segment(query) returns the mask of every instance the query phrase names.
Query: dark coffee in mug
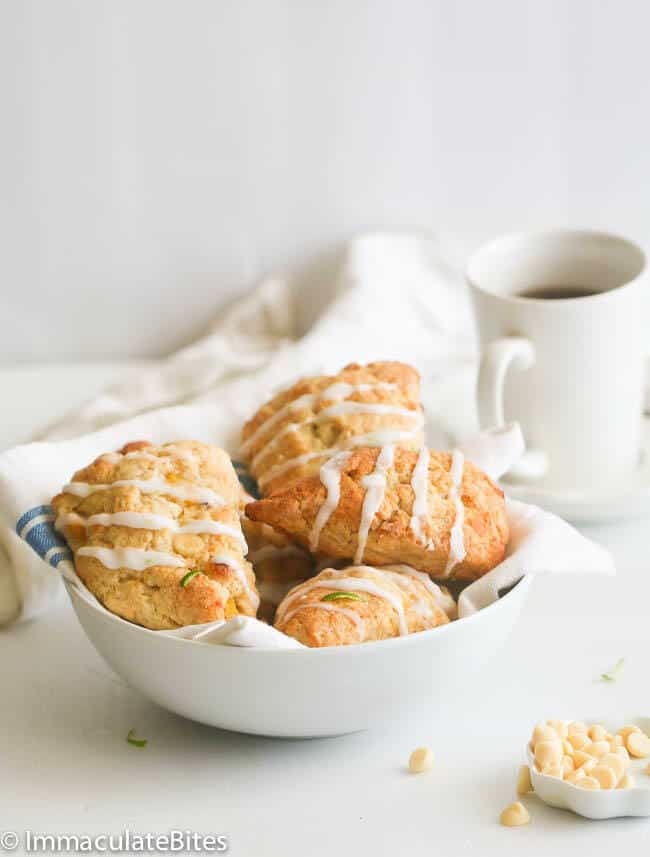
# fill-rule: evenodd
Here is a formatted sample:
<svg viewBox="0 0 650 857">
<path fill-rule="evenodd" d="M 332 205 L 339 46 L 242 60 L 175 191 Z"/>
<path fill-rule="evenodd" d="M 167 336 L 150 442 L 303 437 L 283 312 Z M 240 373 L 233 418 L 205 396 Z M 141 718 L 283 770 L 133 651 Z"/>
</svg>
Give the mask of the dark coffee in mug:
<svg viewBox="0 0 650 857">
<path fill-rule="evenodd" d="M 600 293 L 592 288 L 577 286 L 559 286 L 546 286 L 534 287 L 520 291 L 515 294 L 519 297 L 548 300 L 559 300 L 581 298 L 590 296 Z"/>
</svg>

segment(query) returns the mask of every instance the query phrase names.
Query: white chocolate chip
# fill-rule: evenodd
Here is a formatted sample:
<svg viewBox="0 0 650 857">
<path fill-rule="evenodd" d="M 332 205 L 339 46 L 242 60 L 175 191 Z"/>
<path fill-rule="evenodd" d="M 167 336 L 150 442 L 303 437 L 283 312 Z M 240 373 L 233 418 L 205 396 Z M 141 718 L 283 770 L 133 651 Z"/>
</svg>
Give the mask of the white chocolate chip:
<svg viewBox="0 0 650 857">
<path fill-rule="evenodd" d="M 562 759 L 561 765 L 562 771 L 564 776 L 575 769 L 575 764 L 573 759 L 570 755 L 565 755 Z"/>
<path fill-rule="evenodd" d="M 623 745 L 625 744 L 627 736 L 633 732 L 641 733 L 641 729 L 635 725 L 626 725 L 617 731 L 617 735 L 621 737 Z"/>
<path fill-rule="evenodd" d="M 620 780 L 617 787 L 619 789 L 627 789 L 632 787 L 633 781 L 631 777 L 626 773 Z"/>
<path fill-rule="evenodd" d="M 591 755 L 596 757 L 600 757 L 605 754 L 610 752 L 611 749 L 608 741 L 604 740 L 600 740 L 598 741 L 594 741 L 586 751 L 590 753 Z"/>
<path fill-rule="evenodd" d="M 533 750 L 537 744 L 543 741 L 556 740 L 558 736 L 555 730 L 550 726 L 544 723 L 541 723 L 536 725 L 533 731 L 531 739 L 531 743 Z"/>
<path fill-rule="evenodd" d="M 529 767 L 526 765 L 520 765 L 517 779 L 516 792 L 518 796 L 522 796 L 531 792 L 533 789 Z"/>
<path fill-rule="evenodd" d="M 630 762 L 630 757 L 628 752 L 626 748 L 622 746 L 617 747 L 616 754 L 624 761 L 625 769 L 629 768 Z"/>
<path fill-rule="evenodd" d="M 575 732 L 569 734 L 568 741 L 573 747 L 576 750 L 580 750 L 591 743 L 586 733 L 582 732 Z"/>
<path fill-rule="evenodd" d="M 562 780 L 564 772 L 561 765 L 553 765 L 543 769 L 542 773 L 547 776 L 555 777 Z"/>
<path fill-rule="evenodd" d="M 593 757 L 589 754 L 582 750 L 575 750 L 573 757 L 575 766 L 579 767 L 589 762 L 594 761 Z"/>
<path fill-rule="evenodd" d="M 588 730 L 588 734 L 592 741 L 602 741 L 605 737 L 607 733 L 605 729 L 602 725 L 598 724 L 593 724 Z"/>
<path fill-rule="evenodd" d="M 570 772 L 566 775 L 565 780 L 570 783 L 576 785 L 578 781 L 586 776 L 586 775 L 583 769 L 579 768 L 579 769 Z"/>
<path fill-rule="evenodd" d="M 566 722 L 562 720 L 552 719 L 554 720 L 547 720 L 547 725 L 551 727 L 555 732 L 560 739 L 566 738 L 568 734 L 568 727 Z"/>
<path fill-rule="evenodd" d="M 433 766 L 433 754 L 430 748 L 426 747 L 421 747 L 414 750 L 411 754 L 409 760 L 409 770 L 413 773 L 422 773 L 430 770 Z"/>
<path fill-rule="evenodd" d="M 587 733 L 587 727 L 585 723 L 580 721 L 572 721 L 568 727 L 568 734 L 571 735 L 580 733 L 582 734 Z"/>
<path fill-rule="evenodd" d="M 590 790 L 600 790 L 600 784 L 598 780 L 590 776 L 585 776 L 576 782 L 576 784 L 578 787 Z"/>
<path fill-rule="evenodd" d="M 632 732 L 627 735 L 626 746 L 629 754 L 635 758 L 644 758 L 650 755 L 650 738 L 642 732 Z"/>
<path fill-rule="evenodd" d="M 622 756 L 616 753 L 609 753 L 602 756 L 599 760 L 599 765 L 604 765 L 612 769 L 616 777 L 617 781 L 624 775 L 627 766 Z"/>
<path fill-rule="evenodd" d="M 510 827 L 522 826 L 528 824 L 530 820 L 530 815 L 528 811 L 521 802 L 514 802 L 502 811 L 500 817 L 500 823 L 505 826 Z"/>
<path fill-rule="evenodd" d="M 554 740 L 541 741 L 535 745 L 535 750 L 534 754 L 535 760 L 540 769 L 544 771 L 549 768 L 559 766 L 563 755 L 563 749 L 561 741 L 557 738 Z"/>
<path fill-rule="evenodd" d="M 613 789 L 617 784 L 619 778 L 616 775 L 611 767 L 599 764 L 599 765 L 594 766 L 590 772 L 590 776 L 599 782 L 601 789 Z"/>
</svg>

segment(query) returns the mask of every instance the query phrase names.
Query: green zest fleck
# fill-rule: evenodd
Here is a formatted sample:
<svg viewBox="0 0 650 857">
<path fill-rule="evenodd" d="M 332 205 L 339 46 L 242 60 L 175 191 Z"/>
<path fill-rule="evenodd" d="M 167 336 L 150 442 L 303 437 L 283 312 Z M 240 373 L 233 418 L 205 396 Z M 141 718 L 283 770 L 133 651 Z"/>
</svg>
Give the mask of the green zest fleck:
<svg viewBox="0 0 650 857">
<path fill-rule="evenodd" d="M 322 597 L 321 601 L 333 601 L 345 599 L 359 601 L 368 601 L 365 597 L 355 592 L 335 591 Z"/>
<path fill-rule="evenodd" d="M 183 577 L 180 582 L 180 587 L 185 588 L 191 579 L 202 572 L 197 568 L 186 573 Z"/>
<path fill-rule="evenodd" d="M 603 681 L 611 682 L 615 682 L 622 669 L 624 665 L 625 659 L 621 658 L 611 670 L 607 673 L 600 674 Z"/>
<path fill-rule="evenodd" d="M 128 743 L 135 747 L 142 748 L 146 747 L 148 742 L 147 739 L 140 739 L 136 738 L 136 733 L 135 729 L 131 729 L 128 734 L 126 739 Z"/>
</svg>

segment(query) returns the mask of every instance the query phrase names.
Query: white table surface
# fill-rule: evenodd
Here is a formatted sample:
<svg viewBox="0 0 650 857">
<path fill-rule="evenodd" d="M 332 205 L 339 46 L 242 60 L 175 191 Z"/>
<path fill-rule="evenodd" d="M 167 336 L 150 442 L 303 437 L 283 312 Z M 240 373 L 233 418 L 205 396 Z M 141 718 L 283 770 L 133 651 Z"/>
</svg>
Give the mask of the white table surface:
<svg viewBox="0 0 650 857">
<path fill-rule="evenodd" d="M 172 828 L 228 834 L 233 857 L 318 857 L 322 855 L 452 855 L 460 854 L 541 855 L 610 854 L 613 847 L 630 855 L 649 853 L 650 820 L 636 819 L 590 822 L 544 806 L 534 797 L 526 799 L 533 821 L 527 828 L 505 829 L 498 824 L 499 811 L 514 798 L 514 781 L 533 722 L 545 717 L 622 719 L 650 714 L 649 652 L 650 557 L 647 519 L 589 529 L 589 534 L 612 550 L 619 567 L 619 578 L 575 577 L 538 579 L 508 647 L 463 698 L 436 700 L 406 721 L 393 723 L 379 730 L 340 738 L 304 741 L 274 740 L 221 732 L 167 713 L 128 688 L 98 657 L 65 601 L 40 621 L 0 630 L 0 830 L 76 833 L 165 832 Z M 105 365 L 0 370 L 2 401 L 0 448 L 20 441 L 101 387 L 124 368 Z M 404 769 L 411 749 L 428 743 L 435 753 L 435 769 L 426 775 L 410 776 Z M 598 676 L 623 656 L 627 660 L 618 682 L 605 684 Z M 124 740 L 131 727 L 150 740 L 146 749 L 135 749 Z"/>
</svg>

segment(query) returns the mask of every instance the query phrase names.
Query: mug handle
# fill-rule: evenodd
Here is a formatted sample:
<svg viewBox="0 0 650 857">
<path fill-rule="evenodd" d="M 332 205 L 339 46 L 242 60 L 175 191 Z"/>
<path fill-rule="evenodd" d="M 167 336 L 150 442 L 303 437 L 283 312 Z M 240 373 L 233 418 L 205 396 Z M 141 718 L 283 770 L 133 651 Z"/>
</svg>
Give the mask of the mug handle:
<svg viewBox="0 0 650 857">
<path fill-rule="evenodd" d="M 493 429 L 503 427 L 505 423 L 503 402 L 505 381 L 508 371 L 512 368 L 522 371 L 530 368 L 535 364 L 536 356 L 534 345 L 529 339 L 521 337 L 502 337 L 488 344 L 483 351 L 479 372 L 477 386 L 478 415 L 481 430 Z M 528 450 L 509 471 L 509 475 L 525 480 L 541 478 L 548 469 L 548 461 L 544 452 L 537 450 Z"/>
</svg>

